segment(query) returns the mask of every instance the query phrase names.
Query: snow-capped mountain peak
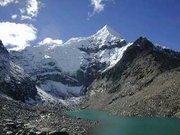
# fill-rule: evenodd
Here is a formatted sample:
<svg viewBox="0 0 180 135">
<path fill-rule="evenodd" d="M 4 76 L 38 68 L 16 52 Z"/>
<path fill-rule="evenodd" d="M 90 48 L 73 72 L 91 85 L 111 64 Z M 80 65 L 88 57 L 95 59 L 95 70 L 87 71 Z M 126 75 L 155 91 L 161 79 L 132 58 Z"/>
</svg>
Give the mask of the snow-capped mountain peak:
<svg viewBox="0 0 180 135">
<path fill-rule="evenodd" d="M 102 48 L 104 46 L 109 46 L 116 45 L 121 42 L 125 42 L 125 40 L 120 34 L 113 30 L 110 26 L 106 25 L 103 27 L 94 34 L 88 37 L 77 37 L 69 39 L 66 43 L 63 44 L 66 46 L 72 46 L 72 45 L 77 47 L 90 48 Z"/>
<path fill-rule="evenodd" d="M 93 36 L 100 36 L 101 37 L 111 35 L 122 39 L 121 35 L 110 27 L 111 26 L 105 25 L 104 27 L 97 31 L 97 33 Z"/>
<path fill-rule="evenodd" d="M 106 25 L 103 27 L 103 28 L 98 31 L 93 35 L 90 37 L 95 41 L 99 44 L 100 44 L 100 47 L 106 45 L 106 46 L 113 45 L 112 42 L 113 41 L 115 45 L 116 43 L 117 42 L 121 42 L 126 40 L 120 35 L 120 34 L 113 30 L 110 26 Z M 111 44 L 108 43 L 111 42 Z"/>
<path fill-rule="evenodd" d="M 106 25 L 94 34 L 88 37 L 82 37 L 72 38 L 63 44 L 59 46 L 55 45 L 48 45 L 29 47 L 24 50 L 20 52 L 12 52 L 11 55 L 13 61 L 24 68 L 26 72 L 28 72 L 37 83 L 39 87 L 49 92 L 49 93 L 58 97 L 65 96 L 73 95 L 77 96 L 81 94 L 93 80 L 99 72 L 105 71 L 115 65 L 121 58 L 124 52 L 127 48 L 129 46 L 123 38 L 116 32 L 111 28 Z"/>
</svg>

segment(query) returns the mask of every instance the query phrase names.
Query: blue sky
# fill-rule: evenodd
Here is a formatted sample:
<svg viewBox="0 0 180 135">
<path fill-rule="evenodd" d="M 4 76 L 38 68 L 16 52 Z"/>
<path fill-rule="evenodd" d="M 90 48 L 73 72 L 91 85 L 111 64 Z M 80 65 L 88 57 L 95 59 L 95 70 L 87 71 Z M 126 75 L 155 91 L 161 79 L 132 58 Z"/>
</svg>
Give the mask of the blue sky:
<svg viewBox="0 0 180 135">
<path fill-rule="evenodd" d="M 23 35 L 28 32 L 27 37 L 23 37 L 22 39 L 28 38 L 27 40 L 20 44 L 36 44 L 41 41 L 49 37 L 53 41 L 61 40 L 64 42 L 72 37 L 84 36 L 88 36 L 94 33 L 106 24 L 112 27 L 116 31 L 120 33 L 126 40 L 132 42 L 140 36 L 144 36 L 148 38 L 155 43 L 165 46 L 172 49 L 180 51 L 180 0 L 22 0 L 0 0 L 0 36 L 3 36 L 6 31 L 1 32 L 1 28 L 5 29 L 6 27 L 10 28 L 9 25 L 11 25 L 12 29 L 18 25 L 19 27 L 26 26 L 26 31 L 22 31 Z M 14 30 L 14 35 L 10 29 L 11 33 L 4 38 L 14 41 L 12 42 L 5 41 L 5 45 L 12 44 L 15 42 L 12 38 L 17 36 L 17 30 Z M 6 3 L 2 3 L 1 1 L 6 1 Z M 14 15 L 14 19 L 12 19 L 12 15 Z M 26 45 L 23 46 L 19 48 L 25 47 Z M 20 43 L 16 43 L 17 46 Z M 10 34 L 11 38 L 8 37 Z M 2 23 L 4 25 L 1 27 Z M 12 27 L 12 23 L 14 24 Z"/>
</svg>

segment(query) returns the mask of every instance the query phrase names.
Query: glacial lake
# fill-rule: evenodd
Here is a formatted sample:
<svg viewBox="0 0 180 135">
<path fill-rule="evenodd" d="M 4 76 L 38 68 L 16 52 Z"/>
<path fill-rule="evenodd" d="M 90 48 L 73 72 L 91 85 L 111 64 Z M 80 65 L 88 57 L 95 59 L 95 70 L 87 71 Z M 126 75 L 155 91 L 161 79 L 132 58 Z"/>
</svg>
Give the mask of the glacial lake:
<svg viewBox="0 0 180 135">
<path fill-rule="evenodd" d="M 99 111 L 77 110 L 79 111 L 70 111 L 66 113 L 68 115 L 74 117 L 80 118 L 86 120 L 100 121 L 100 126 L 95 128 L 92 135 L 180 135 L 180 119 L 178 118 L 172 118 L 152 117 L 121 117 L 113 116 L 108 113 L 103 112 Z"/>
</svg>

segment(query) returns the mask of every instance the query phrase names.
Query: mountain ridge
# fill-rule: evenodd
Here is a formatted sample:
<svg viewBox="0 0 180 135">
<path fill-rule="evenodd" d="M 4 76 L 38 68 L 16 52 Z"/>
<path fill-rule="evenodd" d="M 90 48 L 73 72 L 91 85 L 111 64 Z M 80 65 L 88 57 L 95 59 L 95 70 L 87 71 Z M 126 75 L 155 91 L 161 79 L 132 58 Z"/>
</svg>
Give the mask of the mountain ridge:
<svg viewBox="0 0 180 135">
<path fill-rule="evenodd" d="M 19 52 L 10 52 L 10 60 L 21 66 L 27 72 L 38 87 L 38 93 L 46 98 L 49 96 L 51 100 L 56 99 L 65 99 L 68 97 L 77 97 L 85 95 L 91 87 L 93 82 L 100 77 L 100 78 L 110 73 L 109 78 L 113 77 L 113 78 L 121 74 L 113 74 L 112 72 L 115 68 L 117 64 L 121 62 L 122 60 L 131 56 L 131 58 L 129 61 L 138 55 L 137 52 L 141 50 L 150 50 L 166 55 L 170 57 L 175 57 L 179 58 L 179 53 L 174 51 L 155 46 L 151 41 L 144 37 L 141 37 L 133 43 L 126 43 L 125 39 L 115 32 L 113 29 L 106 25 L 101 29 L 94 34 L 88 37 L 78 38 L 71 39 L 62 45 L 58 46 L 52 45 L 48 45 L 30 46 L 23 50 Z M 127 67 L 122 62 L 121 69 L 126 69 Z M 130 50 L 132 50 L 132 55 L 126 56 Z M 166 66 L 168 69 L 168 65 L 163 65 Z M 103 40 L 99 39 L 102 38 Z"/>
<path fill-rule="evenodd" d="M 108 26 L 104 26 L 104 27 L 94 34 L 88 37 L 80 38 L 75 38 L 71 39 L 63 44 L 59 46 L 51 45 L 43 45 L 32 47 L 28 47 L 24 50 L 20 52 L 11 52 L 11 59 L 16 63 L 24 68 L 26 72 L 30 74 L 40 87 L 41 87 L 55 96 L 61 97 L 68 96 L 77 96 L 85 94 L 86 89 L 91 82 L 94 80 L 99 71 L 100 72 L 111 66 L 121 58 L 118 55 L 122 52 L 121 48 L 125 47 L 127 45 L 129 46 L 123 38 L 122 38 Z"/>
<path fill-rule="evenodd" d="M 111 69 L 103 73 L 95 80 L 93 82 L 88 89 L 87 99 L 87 103 L 86 105 L 88 109 L 95 109 L 107 111 L 112 113 L 116 115 L 125 116 L 175 116 L 179 113 L 180 109 L 179 98 L 180 93 L 179 89 L 180 85 L 180 60 L 179 53 L 173 52 L 170 50 L 163 50 L 153 45 L 154 44 L 145 38 L 141 37 L 132 44 L 125 52 L 123 56 L 119 62 Z"/>
</svg>

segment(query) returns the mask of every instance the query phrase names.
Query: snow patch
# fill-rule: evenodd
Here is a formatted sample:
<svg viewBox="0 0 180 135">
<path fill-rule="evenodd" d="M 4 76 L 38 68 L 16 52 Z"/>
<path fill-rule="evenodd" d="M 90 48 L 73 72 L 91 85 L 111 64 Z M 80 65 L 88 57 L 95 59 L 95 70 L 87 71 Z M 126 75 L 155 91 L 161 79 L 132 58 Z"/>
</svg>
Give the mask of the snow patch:
<svg viewBox="0 0 180 135">
<path fill-rule="evenodd" d="M 38 87 L 36 87 L 38 92 L 39 97 L 40 95 L 41 101 L 41 102 L 52 103 L 62 103 L 62 104 L 67 106 L 70 105 L 79 104 L 81 100 L 81 97 L 72 97 L 65 100 L 61 99 L 51 95 L 52 94 L 49 94 L 40 88 Z"/>
<path fill-rule="evenodd" d="M 39 97 L 40 95 L 41 101 L 46 102 L 57 103 L 61 103 L 65 105 L 66 105 L 66 102 L 63 100 L 55 97 L 47 93 L 43 90 L 40 88 L 36 86 Z"/>
<path fill-rule="evenodd" d="M 43 84 L 42 83 L 40 87 L 48 93 L 58 98 L 60 98 L 64 96 L 72 95 L 73 96 L 80 96 L 81 91 L 83 87 L 84 86 L 71 86 L 65 85 L 60 82 L 57 82 L 49 80 L 47 81 Z"/>
<path fill-rule="evenodd" d="M 102 58 L 101 61 L 101 62 L 105 62 L 106 61 L 107 62 L 108 60 L 109 64 L 108 68 L 107 68 L 102 72 L 104 72 L 113 67 L 118 63 L 123 56 L 124 52 L 126 51 L 128 47 L 132 45 L 132 43 L 129 43 L 129 44 L 123 47 L 117 49 L 117 48 L 114 49 L 115 53 L 112 53 L 115 55 L 105 54 L 104 56 L 110 55 L 110 56 Z M 106 52 L 101 52 L 104 53 Z"/>
</svg>

